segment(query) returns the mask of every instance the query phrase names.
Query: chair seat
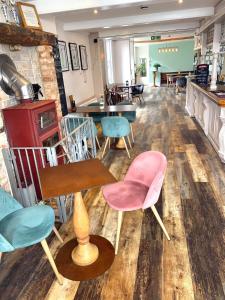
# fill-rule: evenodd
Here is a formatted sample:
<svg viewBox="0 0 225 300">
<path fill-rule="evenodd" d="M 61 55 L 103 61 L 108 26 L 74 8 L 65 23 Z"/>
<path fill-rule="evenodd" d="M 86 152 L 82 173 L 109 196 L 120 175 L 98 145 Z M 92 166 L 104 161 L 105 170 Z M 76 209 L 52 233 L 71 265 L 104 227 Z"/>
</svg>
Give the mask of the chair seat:
<svg viewBox="0 0 225 300">
<path fill-rule="evenodd" d="M 54 223 L 55 218 L 53 209 L 50 206 L 42 205 L 18 209 L 1 220 L 0 223 L 1 233 L 14 248 L 14 249 L 21 248 L 35 244 L 41 241 L 47 237 L 51 233 Z"/>
<path fill-rule="evenodd" d="M 111 207 L 116 210 L 125 211 L 130 211 L 142 208 L 145 199 L 149 189 L 146 185 L 139 183 L 131 181 L 122 181 L 124 182 L 120 182 L 104 186 L 102 189 L 104 197 L 109 205 Z"/>
</svg>

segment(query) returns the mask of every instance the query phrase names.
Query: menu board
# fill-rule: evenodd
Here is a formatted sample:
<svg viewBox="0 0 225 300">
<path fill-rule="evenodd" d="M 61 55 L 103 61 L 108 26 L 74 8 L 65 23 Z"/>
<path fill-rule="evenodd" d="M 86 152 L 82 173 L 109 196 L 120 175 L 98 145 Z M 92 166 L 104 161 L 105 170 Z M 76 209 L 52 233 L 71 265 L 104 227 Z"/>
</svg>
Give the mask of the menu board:
<svg viewBox="0 0 225 300">
<path fill-rule="evenodd" d="M 207 64 L 200 64 L 197 66 L 196 73 L 196 83 L 203 86 L 207 86 L 208 84 L 209 69 L 209 65 Z"/>
</svg>

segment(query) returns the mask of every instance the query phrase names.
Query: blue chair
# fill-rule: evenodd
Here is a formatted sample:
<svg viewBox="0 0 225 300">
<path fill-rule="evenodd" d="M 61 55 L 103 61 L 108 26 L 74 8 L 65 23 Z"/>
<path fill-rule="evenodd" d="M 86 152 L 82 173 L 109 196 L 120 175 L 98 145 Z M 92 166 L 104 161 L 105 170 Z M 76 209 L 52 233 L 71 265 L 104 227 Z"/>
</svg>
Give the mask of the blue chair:
<svg viewBox="0 0 225 300">
<path fill-rule="evenodd" d="M 122 116 L 126 118 L 128 121 L 130 125 L 131 135 L 133 143 L 134 143 L 134 136 L 133 132 L 132 123 L 135 122 L 136 118 L 136 111 L 131 111 L 133 112 L 126 112 L 122 113 Z M 129 101 L 127 100 L 122 102 L 121 102 L 116 105 L 131 105 L 133 104 Z"/>
<path fill-rule="evenodd" d="M 107 113 L 103 112 L 98 112 L 96 113 L 92 112 L 94 113 L 89 113 L 89 116 L 92 117 L 95 124 L 101 123 L 101 120 L 102 118 L 107 116 Z M 100 103 L 96 102 L 92 102 L 94 103 L 91 103 L 87 106 L 100 106 Z"/>
<path fill-rule="evenodd" d="M 102 155 L 102 159 L 104 156 L 105 152 L 108 142 L 110 148 L 110 138 L 122 138 L 123 141 L 129 158 L 130 158 L 130 156 L 125 137 L 127 137 L 131 149 L 131 146 L 129 138 L 130 130 L 130 126 L 128 121 L 126 118 L 118 116 L 112 116 L 108 117 L 105 117 L 101 119 L 102 129 L 103 134 L 106 138 L 106 141 L 104 147 Z"/>
<path fill-rule="evenodd" d="M 82 124 L 82 123 L 86 121 L 85 120 L 84 118 L 80 118 L 76 117 L 74 118 L 72 117 L 68 117 L 66 122 L 67 122 L 67 126 L 69 133 L 70 133 L 76 128 Z M 93 121 L 93 126 L 94 134 L 97 145 L 98 145 L 99 149 L 101 149 L 101 148 L 98 138 L 98 131 L 95 124 L 94 123 Z M 87 136 L 88 139 L 91 136 Z"/>
<path fill-rule="evenodd" d="M 58 271 L 46 241 L 46 239 L 50 234 L 54 229 L 54 231 L 61 242 L 63 242 L 58 232 L 54 226 L 55 217 L 54 214 L 54 210 L 50 206 L 44 205 L 40 205 L 24 208 L 14 199 L 11 195 L 0 188 L 0 260 L 3 252 L 9 252 L 13 251 L 17 249 L 27 247 L 36 244 L 40 242 L 47 256 L 55 274 L 60 284 L 62 284 L 62 280 L 61 276 Z"/>
</svg>

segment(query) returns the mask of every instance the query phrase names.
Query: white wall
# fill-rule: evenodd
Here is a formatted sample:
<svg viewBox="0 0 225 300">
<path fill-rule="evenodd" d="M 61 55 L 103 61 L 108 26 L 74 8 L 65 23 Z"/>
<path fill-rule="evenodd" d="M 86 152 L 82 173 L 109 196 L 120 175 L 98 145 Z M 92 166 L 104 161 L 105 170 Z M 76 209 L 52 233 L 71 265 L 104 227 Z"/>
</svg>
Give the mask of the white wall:
<svg viewBox="0 0 225 300">
<path fill-rule="evenodd" d="M 114 83 L 125 83 L 127 79 L 130 83 L 131 81 L 131 76 L 130 55 L 130 48 L 129 39 L 127 40 L 117 40 L 112 42 L 113 61 L 114 73 Z"/>
<path fill-rule="evenodd" d="M 68 106 L 70 106 L 68 96 L 73 94 L 77 103 L 78 103 L 95 96 L 92 72 L 92 65 L 90 52 L 89 37 L 88 33 L 84 32 L 65 32 L 63 29 L 63 24 L 55 21 L 55 17 L 46 17 L 41 19 L 42 24 L 45 31 L 53 32 L 58 35 L 58 39 L 67 42 L 67 51 L 69 63 L 69 71 L 63 72 L 63 76 Z M 88 63 L 88 70 L 71 70 L 71 64 L 68 44 L 69 42 L 74 43 L 78 45 L 82 45 L 86 46 Z"/>
</svg>

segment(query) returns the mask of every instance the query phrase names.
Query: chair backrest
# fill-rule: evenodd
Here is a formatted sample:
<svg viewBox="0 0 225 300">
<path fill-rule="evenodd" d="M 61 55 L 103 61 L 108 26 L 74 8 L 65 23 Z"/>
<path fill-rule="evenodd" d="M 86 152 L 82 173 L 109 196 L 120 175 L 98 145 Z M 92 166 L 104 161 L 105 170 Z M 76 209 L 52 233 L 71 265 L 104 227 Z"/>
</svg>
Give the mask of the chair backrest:
<svg viewBox="0 0 225 300">
<path fill-rule="evenodd" d="M 22 205 L 18 202 L 8 193 L 2 189 L 0 187 L 0 220 L 1 220 L 6 216 L 11 213 L 17 210 L 22 208 Z"/>
<path fill-rule="evenodd" d="M 130 126 L 128 121 L 126 118 L 118 116 L 111 116 L 109 117 L 105 117 L 101 119 L 101 120 L 103 135 L 107 137 L 121 137 L 128 136 L 130 133 Z"/>
<path fill-rule="evenodd" d="M 147 151 L 137 156 L 130 166 L 126 175 L 123 181 L 135 181 L 143 184 L 148 187 L 149 187 L 149 191 L 147 195 L 144 203 L 142 208 L 147 208 L 157 202 L 161 189 L 166 169 L 167 163 L 166 157 L 160 152 L 156 151 Z"/>
</svg>

